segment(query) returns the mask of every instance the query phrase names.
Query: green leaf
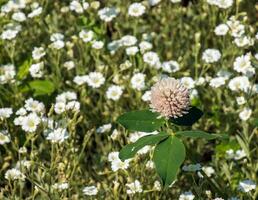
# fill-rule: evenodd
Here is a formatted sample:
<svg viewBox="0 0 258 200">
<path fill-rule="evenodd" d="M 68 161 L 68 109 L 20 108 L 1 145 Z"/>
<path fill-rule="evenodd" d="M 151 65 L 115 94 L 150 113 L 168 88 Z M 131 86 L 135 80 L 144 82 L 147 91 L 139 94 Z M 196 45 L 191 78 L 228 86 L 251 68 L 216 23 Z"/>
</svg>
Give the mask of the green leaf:
<svg viewBox="0 0 258 200">
<path fill-rule="evenodd" d="M 170 121 L 175 124 L 177 125 L 184 126 L 190 126 L 194 124 L 196 122 L 202 117 L 203 113 L 201 110 L 193 106 L 187 111 L 189 112 L 181 117 L 175 118 L 170 118 Z"/>
<path fill-rule="evenodd" d="M 25 60 L 21 66 L 20 66 L 18 70 L 17 77 L 20 81 L 21 80 L 27 77 L 28 73 L 29 73 L 29 69 L 31 65 L 32 60 L 30 59 L 26 59 L 28 60 Z"/>
<path fill-rule="evenodd" d="M 153 135 L 149 135 L 142 137 L 135 142 L 127 145 L 124 147 L 122 149 L 119 154 L 119 158 L 123 161 L 127 159 L 131 158 L 142 148 L 147 145 L 155 145 L 161 141 L 165 139 L 170 135 L 164 132 L 161 132 L 161 133 Z"/>
<path fill-rule="evenodd" d="M 48 94 L 49 95 L 53 93 L 55 89 L 55 86 L 51 81 L 47 80 L 37 80 L 29 82 L 29 84 L 30 88 L 34 90 L 34 95 L 36 96 Z"/>
<path fill-rule="evenodd" d="M 185 149 L 184 145 L 181 141 L 181 140 L 174 136 L 171 136 L 157 145 L 154 151 L 153 160 L 155 164 L 156 169 L 159 175 L 162 180 L 162 182 L 165 187 L 170 185 L 176 178 L 178 172 L 182 163 L 184 162 L 185 158 Z"/>
<path fill-rule="evenodd" d="M 199 130 L 197 131 L 182 131 L 176 132 L 176 135 L 180 135 L 185 137 L 196 138 L 203 138 L 209 140 L 215 139 L 218 138 L 225 139 L 227 136 L 224 134 L 211 134 L 203 131 L 199 131 Z"/>
<path fill-rule="evenodd" d="M 124 126 L 127 129 L 135 131 L 151 132 L 156 130 L 162 126 L 165 122 L 164 118 L 158 118 L 159 116 L 159 114 L 152 112 L 149 110 L 143 110 L 139 111 L 134 111 L 126 113 L 117 118 L 117 122 Z"/>
</svg>

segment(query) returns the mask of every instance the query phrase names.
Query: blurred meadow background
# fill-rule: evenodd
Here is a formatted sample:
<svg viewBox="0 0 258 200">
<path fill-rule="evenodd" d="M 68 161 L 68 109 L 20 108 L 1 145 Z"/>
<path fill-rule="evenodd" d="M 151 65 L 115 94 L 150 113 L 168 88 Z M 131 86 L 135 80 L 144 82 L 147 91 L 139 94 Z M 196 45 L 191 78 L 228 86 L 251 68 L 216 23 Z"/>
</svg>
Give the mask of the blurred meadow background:
<svg viewBox="0 0 258 200">
<path fill-rule="evenodd" d="M 146 0 L 142 1 L 116 0 L 97 1 L 83 0 L 0 0 L 0 200 L 35 199 L 67 200 L 88 199 L 140 199 L 219 200 L 256 200 L 258 195 L 257 185 L 258 153 L 257 149 L 258 121 L 258 80 L 257 76 L 258 58 L 258 32 L 257 28 L 258 6 L 255 0 Z M 150 87 L 163 77 L 172 77 L 180 80 L 191 92 L 191 104 L 203 110 L 204 116 L 191 128 L 204 130 L 211 133 L 227 134 L 229 139 L 225 141 L 213 141 L 185 139 L 187 157 L 175 182 L 168 189 L 163 189 L 151 158 L 154 150 L 150 147 L 143 148 L 134 159 L 123 162 L 118 158 L 118 153 L 124 145 L 130 143 L 147 134 L 143 132 L 129 132 L 116 123 L 117 116 L 129 111 L 149 108 Z"/>
</svg>

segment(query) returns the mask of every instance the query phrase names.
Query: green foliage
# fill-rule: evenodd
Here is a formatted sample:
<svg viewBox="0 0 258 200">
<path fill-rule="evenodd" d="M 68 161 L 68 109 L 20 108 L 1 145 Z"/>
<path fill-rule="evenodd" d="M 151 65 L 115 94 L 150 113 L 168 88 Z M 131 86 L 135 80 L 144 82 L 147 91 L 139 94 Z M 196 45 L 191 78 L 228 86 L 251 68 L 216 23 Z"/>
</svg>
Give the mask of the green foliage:
<svg viewBox="0 0 258 200">
<path fill-rule="evenodd" d="M 130 130 L 136 131 L 151 132 L 156 130 L 162 126 L 165 122 L 164 118 L 160 118 L 159 115 L 159 114 L 152 112 L 149 110 L 144 110 L 140 111 L 136 111 L 128 112 L 120 116 L 117 120 L 117 122 L 124 126 L 126 128 Z"/>
<path fill-rule="evenodd" d="M 31 59 L 28 59 L 24 61 L 21 66 L 20 65 L 18 69 L 17 78 L 20 80 L 25 79 L 29 73 L 29 69 L 31 65 L 32 61 Z"/>
<path fill-rule="evenodd" d="M 52 94 L 55 90 L 55 86 L 52 81 L 46 80 L 37 80 L 29 82 L 29 86 L 34 92 L 34 96 L 47 95 L 45 94 L 49 95 Z"/>
<path fill-rule="evenodd" d="M 157 145 L 154 151 L 153 160 L 155 164 L 156 169 L 161 179 L 164 186 L 169 186 L 174 181 L 182 163 L 184 162 L 186 153 L 185 154 L 185 149 L 184 145 L 181 141 L 181 140 L 174 136 L 171 136 Z"/>
</svg>

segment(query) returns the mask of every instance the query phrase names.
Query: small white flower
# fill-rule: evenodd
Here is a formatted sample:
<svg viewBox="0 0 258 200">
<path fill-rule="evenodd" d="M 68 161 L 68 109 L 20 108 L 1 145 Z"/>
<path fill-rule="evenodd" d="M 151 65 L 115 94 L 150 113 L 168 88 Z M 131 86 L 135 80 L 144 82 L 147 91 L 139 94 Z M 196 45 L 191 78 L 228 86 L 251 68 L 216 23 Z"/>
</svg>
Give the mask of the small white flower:
<svg viewBox="0 0 258 200">
<path fill-rule="evenodd" d="M 44 56 L 45 56 L 46 53 L 43 47 L 34 47 L 33 51 L 32 52 L 32 56 L 34 60 L 38 60 Z"/>
<path fill-rule="evenodd" d="M 120 160 L 119 156 L 119 152 L 110 152 L 108 156 L 108 161 L 112 163 L 111 164 L 112 171 L 116 172 L 117 171 L 120 169 L 123 169 L 124 170 L 128 168 L 129 166 L 129 162 L 130 164 L 131 159 L 128 159 L 124 161 L 124 162 Z"/>
<path fill-rule="evenodd" d="M 76 100 L 77 98 L 77 94 L 74 92 L 67 91 L 69 92 L 64 92 L 60 94 L 56 97 L 56 102 L 61 102 L 66 103 L 67 101 Z"/>
<path fill-rule="evenodd" d="M 97 49 L 102 49 L 104 45 L 105 44 L 101 41 L 93 41 L 92 46 L 92 48 Z"/>
<path fill-rule="evenodd" d="M 196 80 L 195 84 L 199 86 L 204 84 L 206 81 L 204 77 L 200 77 Z"/>
<path fill-rule="evenodd" d="M 110 99 L 114 100 L 115 101 L 119 100 L 119 99 L 121 96 L 123 92 L 123 88 L 119 86 L 113 85 L 114 86 L 110 86 L 106 92 L 107 98 Z"/>
<path fill-rule="evenodd" d="M 124 161 L 119 160 L 121 159 L 116 159 L 118 160 L 114 160 L 112 163 L 111 161 L 111 165 L 112 171 L 116 172 L 117 171 L 120 169 L 123 169 L 124 170 L 128 168 L 129 166 L 130 159 L 129 161 L 129 159 Z"/>
<path fill-rule="evenodd" d="M 241 36 L 243 37 L 238 37 L 234 39 L 234 43 L 239 47 L 252 46 L 254 44 L 254 40 L 251 38 L 247 36 Z"/>
<path fill-rule="evenodd" d="M 214 31 L 217 36 L 222 36 L 226 35 L 229 29 L 229 27 L 225 24 L 221 24 L 217 26 Z"/>
<path fill-rule="evenodd" d="M 61 114 L 66 111 L 66 104 L 63 102 L 58 102 L 57 103 L 56 102 L 54 106 L 54 110 L 57 114 Z"/>
<path fill-rule="evenodd" d="M 131 194 L 140 193 L 143 191 L 142 188 L 141 183 L 137 180 L 135 180 L 135 181 L 131 183 L 127 183 L 126 186 L 128 187 L 127 192 L 127 194 Z"/>
<path fill-rule="evenodd" d="M 30 113 L 30 114 L 24 117 L 23 116 L 23 120 L 21 126 L 22 124 L 22 129 L 27 132 L 35 132 L 41 120 L 40 119 L 35 113 Z"/>
<path fill-rule="evenodd" d="M 238 105 L 242 105 L 246 103 L 246 101 L 244 97 L 242 96 L 238 97 L 236 99 Z"/>
<path fill-rule="evenodd" d="M 239 76 L 237 77 L 236 77 L 230 80 L 228 86 L 232 91 L 242 91 L 247 92 L 248 90 L 249 88 L 250 90 L 250 83 L 248 77 L 244 76 Z"/>
<path fill-rule="evenodd" d="M 15 168 L 18 169 L 24 168 L 29 169 L 30 169 L 32 162 L 27 160 L 21 160 L 17 162 Z"/>
<path fill-rule="evenodd" d="M 69 188 L 69 183 L 65 182 L 63 183 L 56 183 L 52 186 L 55 190 L 56 189 L 60 191 L 65 190 Z"/>
<path fill-rule="evenodd" d="M 109 22 L 118 15 L 119 11 L 119 10 L 113 7 L 106 7 L 98 11 L 98 16 L 99 14 L 100 19 L 106 22 Z"/>
<path fill-rule="evenodd" d="M 8 170 L 7 170 L 5 174 L 5 178 L 8 180 L 20 180 L 24 181 L 25 179 L 25 175 L 19 170 L 15 168 L 13 168 Z"/>
<path fill-rule="evenodd" d="M 215 171 L 213 167 L 208 166 L 204 166 L 203 168 L 202 166 L 202 171 L 209 177 L 213 176 L 212 175 L 213 173 L 214 175 Z M 202 174 L 198 172 L 198 176 L 202 178 L 203 178 Z"/>
<path fill-rule="evenodd" d="M 7 130 L 0 130 L 0 145 L 3 145 L 10 142 L 11 140 L 10 139 L 10 135 L 9 135 Z"/>
<path fill-rule="evenodd" d="M 84 42 L 86 43 L 92 41 L 93 40 L 94 32 L 90 30 L 89 31 L 85 30 L 82 30 L 79 34 L 79 36 L 83 41 Z"/>
<path fill-rule="evenodd" d="M 12 108 L 0 108 L 0 120 L 8 118 L 13 114 L 13 112 Z"/>
<path fill-rule="evenodd" d="M 207 1 L 210 5 L 214 5 L 220 8 L 225 9 L 226 9 L 232 6 L 233 4 L 233 0 L 207 0 Z"/>
<path fill-rule="evenodd" d="M 52 35 L 51 33 L 50 40 L 50 41 L 54 42 L 59 41 L 64 39 L 64 35 L 61 33 L 53 33 Z"/>
<path fill-rule="evenodd" d="M 244 55 L 243 55 L 236 58 L 233 65 L 234 66 L 234 70 L 238 72 L 240 72 L 244 74 L 247 74 L 249 72 L 254 72 L 254 68 L 252 67 L 250 59 L 250 55 L 248 54 Z"/>
<path fill-rule="evenodd" d="M 202 169 L 200 164 L 198 163 L 196 164 L 184 165 L 182 169 L 184 170 L 182 171 L 193 172 L 200 171 Z"/>
<path fill-rule="evenodd" d="M 75 112 L 75 111 L 79 111 L 80 109 L 80 102 L 76 101 L 71 101 L 69 102 L 68 102 L 66 106 L 66 110 L 71 110 Z"/>
<path fill-rule="evenodd" d="M 132 56 L 137 54 L 137 53 L 139 50 L 137 46 L 134 46 L 126 48 L 126 54 L 130 56 L 132 55 Z"/>
<path fill-rule="evenodd" d="M 240 160 L 245 157 L 247 156 L 244 150 L 237 150 L 235 154 L 234 160 L 235 159 L 236 160 Z"/>
<path fill-rule="evenodd" d="M 87 74 L 86 80 L 87 84 L 93 88 L 98 88 L 102 85 L 104 84 L 105 80 L 104 75 L 103 77 L 102 73 L 96 72 L 90 72 L 88 76 Z"/>
<path fill-rule="evenodd" d="M 144 5 L 140 3 L 133 3 L 129 6 L 128 11 L 129 16 L 138 17 L 144 14 L 146 9 Z"/>
<path fill-rule="evenodd" d="M 22 22 L 26 20 L 26 15 L 22 12 L 15 12 L 17 13 L 13 13 L 12 18 L 14 20 L 20 22 Z"/>
<path fill-rule="evenodd" d="M 140 73 L 136 73 L 136 75 L 135 73 L 131 79 L 131 84 L 132 88 L 139 90 L 142 90 L 145 86 L 145 76 L 147 75 Z"/>
<path fill-rule="evenodd" d="M 243 109 L 239 114 L 239 118 L 244 121 L 248 120 L 250 117 L 252 113 L 252 110 L 251 109 L 246 107 L 246 108 Z"/>
<path fill-rule="evenodd" d="M 11 40 L 15 38 L 19 31 L 17 30 L 13 30 L 10 29 L 3 31 L 1 35 L 1 38 L 4 40 Z"/>
<path fill-rule="evenodd" d="M 28 15 L 29 18 L 33 18 L 40 15 L 42 13 L 43 9 L 42 7 L 38 7 L 36 8 L 30 13 Z"/>
<path fill-rule="evenodd" d="M 5 64 L 7 65 L 0 66 L 1 68 L 2 75 L 0 75 L 0 84 L 2 84 L 11 83 L 15 81 L 15 79 L 14 79 L 16 74 L 15 67 L 13 64 Z"/>
<path fill-rule="evenodd" d="M 146 136 L 147 135 L 154 135 L 160 133 L 158 131 L 154 131 L 152 132 L 135 132 L 131 134 L 130 133 L 129 141 L 131 142 L 135 142 L 142 137 Z"/>
<path fill-rule="evenodd" d="M 75 68 L 75 63 L 72 61 L 66 61 L 63 65 L 67 70 L 71 70 L 71 69 Z"/>
<path fill-rule="evenodd" d="M 65 45 L 64 41 L 60 40 L 58 40 L 56 41 L 52 43 L 51 43 L 49 47 L 55 49 L 59 50 L 63 48 Z"/>
<path fill-rule="evenodd" d="M 97 128 L 96 132 L 99 133 L 109 132 L 111 130 L 112 126 L 110 123 L 109 124 L 105 124 L 101 126 L 98 128 Z"/>
<path fill-rule="evenodd" d="M 180 0 L 169 0 L 173 3 L 180 3 L 182 1 Z"/>
<path fill-rule="evenodd" d="M 242 35 L 245 33 L 245 29 L 244 25 L 239 22 L 241 21 L 236 20 L 236 19 L 234 16 L 230 18 L 231 19 L 227 21 L 227 25 L 229 26 L 231 33 L 232 36 L 237 38 L 238 37 L 244 36 Z"/>
<path fill-rule="evenodd" d="M 39 62 L 41 63 L 32 64 L 29 69 L 29 71 L 32 77 L 37 78 L 39 78 L 43 76 L 43 72 L 44 64 L 43 62 Z"/>
<path fill-rule="evenodd" d="M 61 143 L 65 141 L 69 136 L 67 130 L 68 129 L 62 128 L 58 128 L 52 131 L 47 135 L 46 139 L 51 141 L 53 143 Z"/>
<path fill-rule="evenodd" d="M 193 193 L 190 191 L 182 193 L 179 197 L 179 200 L 193 200 L 195 198 L 195 194 L 194 196 Z"/>
<path fill-rule="evenodd" d="M 89 4 L 88 2 L 84 2 L 86 1 L 84 0 L 82 2 L 83 9 L 86 10 L 88 9 L 90 5 Z"/>
<path fill-rule="evenodd" d="M 239 190 L 243 192 L 250 192 L 251 190 L 255 190 L 256 188 L 256 184 L 251 180 L 243 180 L 245 181 L 240 181 L 239 186 Z"/>
<path fill-rule="evenodd" d="M 82 85 L 87 82 L 87 80 L 88 76 L 86 75 L 84 75 L 80 76 L 78 75 L 74 77 L 73 82 L 77 84 L 78 85 Z"/>
<path fill-rule="evenodd" d="M 232 1 L 234 0 L 217 0 L 217 4 L 216 4 L 219 8 L 226 9 L 232 6 L 234 2 Z"/>
<path fill-rule="evenodd" d="M 117 129 L 114 129 L 110 137 L 113 139 L 111 140 L 115 140 L 119 137 L 120 133 Z"/>
<path fill-rule="evenodd" d="M 126 35 L 122 37 L 120 41 L 121 43 L 121 45 L 126 46 L 126 47 L 135 45 L 137 42 L 137 38 L 134 36 L 130 35 Z"/>
<path fill-rule="evenodd" d="M 153 46 L 150 42 L 144 41 L 142 41 L 142 43 L 141 41 L 139 45 L 141 53 L 145 53 L 147 51 L 151 50 Z"/>
<path fill-rule="evenodd" d="M 227 159 L 231 159 L 234 158 L 235 154 L 234 155 L 234 150 L 232 149 L 228 149 L 226 152 L 226 157 Z"/>
<path fill-rule="evenodd" d="M 118 154 L 119 156 L 119 152 L 110 152 L 108 155 L 108 161 L 111 162 L 115 161 L 115 160 L 119 159 Z"/>
<path fill-rule="evenodd" d="M 151 150 L 151 146 L 147 145 L 145 146 L 138 151 L 137 153 L 138 155 L 142 155 L 146 154 Z"/>
<path fill-rule="evenodd" d="M 83 191 L 84 195 L 90 196 L 94 196 L 97 195 L 98 191 L 98 189 L 94 186 L 87 186 L 83 188 Z"/>
<path fill-rule="evenodd" d="M 151 91 L 146 91 L 143 95 L 141 99 L 146 102 L 151 100 Z"/>
<path fill-rule="evenodd" d="M 215 49 L 207 49 L 203 52 L 202 56 L 202 60 L 203 60 L 207 63 L 212 63 L 216 62 L 221 58 L 221 54 L 219 50 Z"/>
<path fill-rule="evenodd" d="M 180 79 L 181 84 L 183 84 L 186 88 L 191 89 L 193 89 L 195 86 L 195 81 L 190 77 L 184 77 Z"/>
<path fill-rule="evenodd" d="M 217 74 L 218 77 L 222 77 L 226 79 L 224 80 L 227 80 L 231 77 L 232 73 L 224 69 L 222 69 L 218 71 Z"/>
<path fill-rule="evenodd" d="M 152 67 L 159 69 L 161 66 L 160 60 L 158 54 L 154 52 L 150 51 L 145 53 L 144 52 L 143 58 L 144 62 L 148 64 Z"/>
<path fill-rule="evenodd" d="M 71 2 L 70 3 L 69 7 L 71 11 L 76 11 L 74 12 L 81 14 L 79 13 L 83 13 L 83 8 L 79 1 L 75 0 L 74 0 Z"/>
<path fill-rule="evenodd" d="M 170 60 L 172 61 L 167 61 L 162 63 L 162 69 L 167 72 L 169 73 L 176 72 L 180 69 L 180 67 L 177 61 Z"/>
<path fill-rule="evenodd" d="M 214 88 L 217 88 L 223 85 L 225 85 L 225 78 L 223 77 L 217 77 L 215 78 L 214 78 L 210 80 L 210 84 L 209 85 Z"/>
<path fill-rule="evenodd" d="M 23 154 L 27 153 L 27 151 L 26 147 L 21 147 L 18 152 L 21 154 Z"/>
<path fill-rule="evenodd" d="M 147 160 L 146 167 L 146 168 L 150 169 L 154 169 L 155 166 L 153 161 L 149 160 L 148 162 Z"/>
<path fill-rule="evenodd" d="M 161 185 L 159 181 L 155 181 L 154 184 L 154 185 L 153 189 L 159 191 L 161 191 Z"/>
<path fill-rule="evenodd" d="M 44 104 L 38 101 L 31 98 L 30 98 L 25 101 L 25 105 L 24 106 L 27 111 L 30 111 L 38 113 L 43 113 L 45 109 L 45 108 Z"/>
</svg>

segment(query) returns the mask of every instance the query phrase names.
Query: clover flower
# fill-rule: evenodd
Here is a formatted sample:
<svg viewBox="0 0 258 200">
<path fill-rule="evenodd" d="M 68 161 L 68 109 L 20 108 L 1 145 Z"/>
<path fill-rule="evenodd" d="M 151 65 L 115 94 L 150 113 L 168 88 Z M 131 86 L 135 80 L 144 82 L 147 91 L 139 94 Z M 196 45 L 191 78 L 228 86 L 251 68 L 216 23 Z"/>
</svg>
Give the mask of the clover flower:
<svg viewBox="0 0 258 200">
<path fill-rule="evenodd" d="M 153 110 L 154 111 L 160 113 L 162 116 L 167 117 L 171 117 L 176 118 L 181 116 L 186 113 L 189 108 L 190 104 L 189 95 L 189 90 L 184 86 L 177 80 L 173 78 L 165 78 L 156 83 L 151 89 L 151 102 L 150 106 Z"/>
</svg>

